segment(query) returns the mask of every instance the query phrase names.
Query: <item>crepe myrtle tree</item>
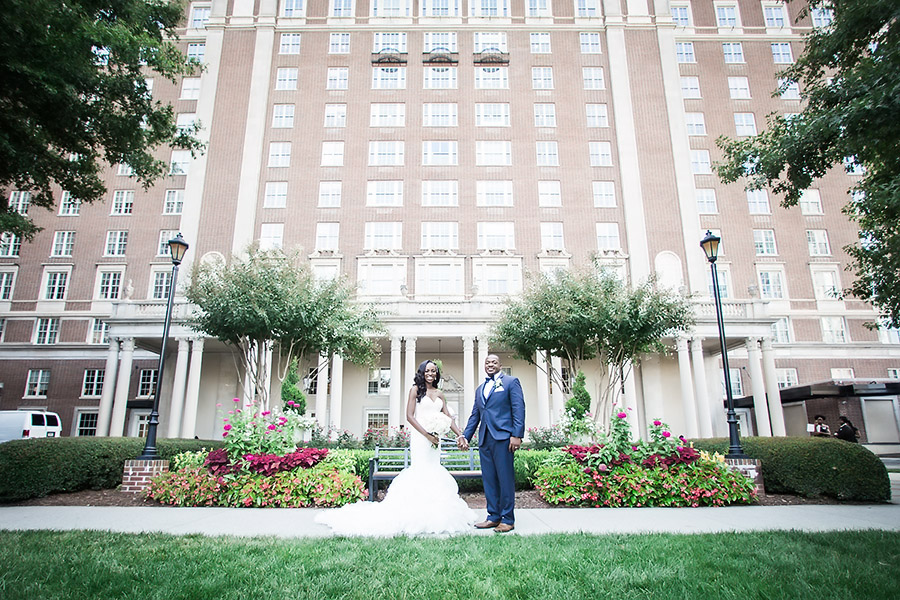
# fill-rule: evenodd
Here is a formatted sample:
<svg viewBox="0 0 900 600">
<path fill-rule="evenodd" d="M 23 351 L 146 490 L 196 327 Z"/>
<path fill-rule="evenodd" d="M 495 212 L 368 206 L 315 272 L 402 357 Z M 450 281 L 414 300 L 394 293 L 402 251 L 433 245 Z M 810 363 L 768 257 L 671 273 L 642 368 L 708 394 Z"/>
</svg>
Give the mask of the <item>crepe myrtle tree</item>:
<svg viewBox="0 0 900 600">
<path fill-rule="evenodd" d="M 668 351 L 663 339 L 689 329 L 693 323 L 692 307 L 686 298 L 673 292 L 657 288 L 653 279 L 631 287 L 614 274 L 596 269 L 578 271 L 560 271 L 552 275 L 541 274 L 532 280 L 521 297 L 509 301 L 492 330 L 492 343 L 510 349 L 515 357 L 536 365 L 536 355 L 541 354 L 547 359 L 539 367 L 547 366 L 548 375 L 563 388 L 562 374 L 552 367 L 551 357 L 562 357 L 574 374 L 591 365 L 604 383 L 591 409 L 596 419 L 606 426 L 610 405 L 617 399 L 623 382 L 636 362 L 645 354 Z"/>
<path fill-rule="evenodd" d="M 196 266 L 186 296 L 197 308 L 193 316 L 195 328 L 236 348 L 241 362 L 240 370 L 248 376 L 240 378 L 251 386 L 245 390 L 246 396 L 265 409 L 269 408 L 269 387 L 266 375 L 271 367 L 282 382 L 294 359 L 302 362 L 305 356 L 334 353 L 355 364 L 373 365 L 381 349 L 370 335 L 381 333 L 383 329 L 373 310 L 352 300 L 353 290 L 343 279 L 316 281 L 298 253 L 286 253 L 279 249 L 261 251 L 256 245 L 249 247 L 243 256 Z"/>
<path fill-rule="evenodd" d="M 174 83 L 178 77 L 199 71 L 200 65 L 183 54 L 176 45 L 175 29 L 184 18 L 184 0 L 4 0 L 0 34 L 0 189 L 30 192 L 30 205 L 51 209 L 54 205 L 53 189 L 60 186 L 75 200 L 91 202 L 102 198 L 106 191 L 103 179 L 104 164 L 129 164 L 135 178 L 146 187 L 168 171 L 168 164 L 153 153 L 162 146 L 180 147 L 196 153 L 204 146 L 195 136 L 201 125 L 178 129 L 172 106 L 153 99 L 148 79 L 158 76 Z M 21 207 L 0 202 L 0 230 L 30 239 L 39 229 Z"/>
<path fill-rule="evenodd" d="M 843 248 L 851 256 L 856 277 L 847 293 L 874 304 L 885 326 L 900 327 L 900 218 L 900 163 L 897 152 L 900 140 L 900 6 L 896 0 L 811 0 L 800 16 L 813 13 L 816 26 L 806 37 L 804 50 L 795 63 L 778 74 L 784 83 L 773 95 L 778 96 L 798 84 L 804 108 L 793 116 L 769 116 L 767 128 L 755 137 L 737 140 L 721 137 L 717 142 L 724 152 L 724 159 L 716 166 L 719 177 L 726 182 L 744 180 L 748 190 L 769 187 L 783 198 L 783 207 L 795 206 L 808 188 L 837 167 L 862 175 L 849 190 L 843 212 L 859 224 L 859 240 Z"/>
</svg>

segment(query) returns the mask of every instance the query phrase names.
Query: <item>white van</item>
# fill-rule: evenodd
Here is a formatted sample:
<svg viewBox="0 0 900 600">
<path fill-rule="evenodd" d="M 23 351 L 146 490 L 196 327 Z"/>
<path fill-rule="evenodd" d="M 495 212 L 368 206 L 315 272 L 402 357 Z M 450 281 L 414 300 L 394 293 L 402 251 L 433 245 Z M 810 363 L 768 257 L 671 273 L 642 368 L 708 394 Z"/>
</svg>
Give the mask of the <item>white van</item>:
<svg viewBox="0 0 900 600">
<path fill-rule="evenodd" d="M 0 443 L 17 439 L 52 437 L 57 437 L 61 435 L 61 422 L 57 413 L 32 410 L 20 410 L 18 411 L 0 411 Z"/>
</svg>

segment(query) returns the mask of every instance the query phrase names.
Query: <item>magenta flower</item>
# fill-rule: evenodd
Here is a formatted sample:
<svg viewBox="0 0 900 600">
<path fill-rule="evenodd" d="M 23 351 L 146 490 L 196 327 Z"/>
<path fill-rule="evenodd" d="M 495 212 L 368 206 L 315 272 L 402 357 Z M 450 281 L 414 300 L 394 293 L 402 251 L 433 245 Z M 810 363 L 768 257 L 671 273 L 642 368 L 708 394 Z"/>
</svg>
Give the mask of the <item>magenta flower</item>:
<svg viewBox="0 0 900 600">
<path fill-rule="evenodd" d="M 228 433 L 227 431 L 225 432 L 223 432 L 222 437 L 227 437 Z"/>
<path fill-rule="evenodd" d="M 654 426 L 660 426 L 662 424 L 661 421 L 658 420 L 654 420 L 653 423 Z"/>
<path fill-rule="evenodd" d="M 619 412 L 617 415 L 618 418 L 623 419 L 627 417 L 627 413 L 623 412 Z"/>
<path fill-rule="evenodd" d="M 270 414 L 270 411 L 264 411 L 260 414 L 263 416 L 266 416 Z"/>
<path fill-rule="evenodd" d="M 239 398 L 235 398 L 234 397 L 233 402 L 238 403 L 240 402 L 240 399 Z"/>
<path fill-rule="evenodd" d="M 667 438 L 671 436 L 671 433 L 667 431 L 663 431 L 662 434 L 663 437 Z"/>
<path fill-rule="evenodd" d="M 272 424 L 271 423 L 268 427 L 269 430 L 274 430 L 276 429 L 276 425 Z"/>
<path fill-rule="evenodd" d="M 232 429 L 232 425 L 228 424 L 226 424 L 223 429 L 226 431 L 230 431 Z"/>
</svg>

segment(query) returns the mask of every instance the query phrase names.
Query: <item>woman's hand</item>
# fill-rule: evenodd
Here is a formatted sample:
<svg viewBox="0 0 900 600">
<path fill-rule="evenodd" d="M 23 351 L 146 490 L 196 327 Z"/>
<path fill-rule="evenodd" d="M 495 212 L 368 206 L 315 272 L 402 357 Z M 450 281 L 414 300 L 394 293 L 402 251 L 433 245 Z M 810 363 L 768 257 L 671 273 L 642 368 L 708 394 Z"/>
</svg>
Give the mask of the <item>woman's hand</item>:
<svg viewBox="0 0 900 600">
<path fill-rule="evenodd" d="M 440 444 L 440 438 L 436 435 L 432 433 L 427 433 L 426 437 L 432 444 L 433 445 L 439 446 Z"/>
</svg>

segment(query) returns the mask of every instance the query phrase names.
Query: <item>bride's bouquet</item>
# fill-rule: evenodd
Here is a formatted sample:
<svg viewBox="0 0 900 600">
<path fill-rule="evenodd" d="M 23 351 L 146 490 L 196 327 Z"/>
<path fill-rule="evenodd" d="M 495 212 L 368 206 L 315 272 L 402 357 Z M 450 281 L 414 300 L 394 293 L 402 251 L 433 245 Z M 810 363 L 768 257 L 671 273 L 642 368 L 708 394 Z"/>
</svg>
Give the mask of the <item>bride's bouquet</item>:
<svg viewBox="0 0 900 600">
<path fill-rule="evenodd" d="M 434 435 L 440 439 L 444 435 L 451 430 L 451 418 L 442 412 L 438 412 L 424 416 L 418 421 L 425 430 Z M 437 444 L 432 443 L 433 448 L 438 448 Z"/>
</svg>

